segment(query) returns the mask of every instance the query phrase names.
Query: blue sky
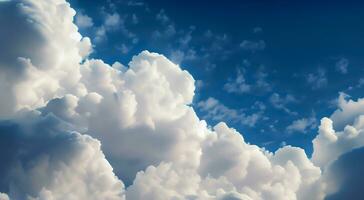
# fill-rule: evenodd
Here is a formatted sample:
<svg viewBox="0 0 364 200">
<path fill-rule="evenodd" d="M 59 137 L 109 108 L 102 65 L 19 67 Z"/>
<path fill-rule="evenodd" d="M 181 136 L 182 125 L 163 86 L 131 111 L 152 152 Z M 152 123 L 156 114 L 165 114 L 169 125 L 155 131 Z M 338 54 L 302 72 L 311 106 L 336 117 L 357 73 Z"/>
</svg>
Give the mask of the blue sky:
<svg viewBox="0 0 364 200">
<path fill-rule="evenodd" d="M 83 35 L 90 37 L 95 47 L 92 57 L 100 58 L 111 64 L 118 60 L 127 65 L 132 56 L 145 49 L 163 54 L 191 73 L 196 81 L 197 88 L 193 106 L 200 117 L 212 125 L 223 121 L 243 134 L 246 141 L 274 151 L 284 144 L 302 147 L 311 155 L 312 149 L 312 139 L 317 135 L 317 127 L 321 118 L 329 115 L 337 108 L 336 103 L 340 91 L 355 99 L 359 97 L 364 85 L 363 73 L 364 31 L 362 5 L 355 3 L 294 2 L 248 1 L 224 1 L 224 3 L 207 1 L 169 1 L 165 0 L 141 1 L 94 1 L 70 0 L 71 6 L 77 10 L 76 21 Z"/>
</svg>

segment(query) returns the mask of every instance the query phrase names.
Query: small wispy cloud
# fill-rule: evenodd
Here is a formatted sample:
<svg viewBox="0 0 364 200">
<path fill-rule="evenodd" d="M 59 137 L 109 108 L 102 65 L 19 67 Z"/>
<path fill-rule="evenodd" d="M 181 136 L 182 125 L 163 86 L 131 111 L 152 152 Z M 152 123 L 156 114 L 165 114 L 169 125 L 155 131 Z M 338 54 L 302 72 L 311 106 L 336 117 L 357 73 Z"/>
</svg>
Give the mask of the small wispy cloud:
<svg viewBox="0 0 364 200">
<path fill-rule="evenodd" d="M 253 41 L 249 40 L 243 40 L 240 44 L 240 46 L 243 50 L 255 52 L 256 51 L 260 51 L 265 49 L 266 45 L 264 40 Z"/>
<path fill-rule="evenodd" d="M 273 107 L 277 109 L 282 110 L 287 113 L 293 115 L 297 115 L 297 112 L 291 111 L 287 106 L 288 104 L 297 102 L 297 99 L 292 95 L 288 94 L 284 96 L 282 96 L 277 93 L 273 93 L 270 97 L 269 100 Z"/>
<path fill-rule="evenodd" d="M 286 128 L 287 132 L 290 133 L 296 132 L 301 133 L 307 133 L 308 130 L 311 130 L 317 126 L 317 121 L 314 115 L 312 115 L 312 116 L 308 118 L 304 118 L 298 119 L 294 121 L 288 126 Z"/>
<path fill-rule="evenodd" d="M 211 120 L 218 121 L 229 121 L 235 123 L 239 123 L 246 126 L 253 127 L 256 125 L 257 121 L 263 117 L 263 113 L 265 109 L 258 109 L 257 112 L 247 115 L 243 110 L 233 109 L 228 107 L 223 104 L 218 100 L 212 97 L 210 97 L 204 101 L 200 101 L 197 105 L 197 108 L 204 112 L 205 114 L 204 118 L 213 119 Z"/>
<path fill-rule="evenodd" d="M 309 73 L 306 77 L 307 83 L 312 86 L 310 87 L 315 90 L 318 89 L 322 88 L 326 86 L 327 86 L 328 82 L 327 76 L 326 75 L 326 71 L 322 68 L 318 68 L 316 72 L 314 73 Z"/>
<path fill-rule="evenodd" d="M 237 78 L 233 79 L 230 78 L 227 83 L 225 83 L 224 87 L 223 87 L 225 91 L 226 91 L 229 93 L 235 93 L 240 94 L 248 92 L 251 90 L 251 85 L 247 84 L 243 74 L 241 70 L 239 69 L 238 68 L 236 77 Z"/>
<path fill-rule="evenodd" d="M 349 60 L 343 57 L 339 59 L 335 64 L 336 70 L 343 74 L 347 74 L 348 72 Z"/>
</svg>

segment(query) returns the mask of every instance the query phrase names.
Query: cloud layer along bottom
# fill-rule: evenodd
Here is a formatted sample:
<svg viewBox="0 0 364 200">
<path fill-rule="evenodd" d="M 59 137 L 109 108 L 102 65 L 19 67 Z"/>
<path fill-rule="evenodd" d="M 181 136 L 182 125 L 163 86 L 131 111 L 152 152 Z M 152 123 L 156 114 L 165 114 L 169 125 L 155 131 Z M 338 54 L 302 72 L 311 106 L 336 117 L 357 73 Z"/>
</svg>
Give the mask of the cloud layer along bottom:
<svg viewBox="0 0 364 200">
<path fill-rule="evenodd" d="M 205 121 L 199 119 L 191 105 L 194 96 L 195 82 L 192 76 L 162 55 L 145 51 L 133 57 L 127 68 L 117 62 L 110 65 L 101 60 L 89 58 L 92 47 L 90 39 L 79 34 L 77 26 L 72 22 L 75 12 L 65 0 L 21 0 L 0 2 L 0 27 L 0 47 L 0 178 L 0 200 L 89 200 L 186 199 L 254 200 L 337 199 L 360 197 L 360 187 L 363 183 L 360 173 L 363 166 L 364 126 L 364 99 L 347 100 L 343 94 L 339 98 L 339 108 L 330 117 L 321 119 L 318 136 L 313 140 L 314 150 L 312 158 L 308 158 L 301 148 L 286 146 L 273 153 L 251 144 L 246 143 L 242 135 L 222 122 L 213 127 L 208 126 Z"/>
</svg>

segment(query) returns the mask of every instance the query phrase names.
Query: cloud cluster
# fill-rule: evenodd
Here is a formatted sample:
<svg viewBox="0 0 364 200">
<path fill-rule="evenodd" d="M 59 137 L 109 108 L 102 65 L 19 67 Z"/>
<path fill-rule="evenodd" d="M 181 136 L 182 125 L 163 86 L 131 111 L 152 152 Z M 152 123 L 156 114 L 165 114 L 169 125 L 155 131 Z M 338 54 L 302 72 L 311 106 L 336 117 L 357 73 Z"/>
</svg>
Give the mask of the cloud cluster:
<svg viewBox="0 0 364 200">
<path fill-rule="evenodd" d="M 331 176 L 337 164 L 342 172 L 348 167 L 339 164 L 346 158 L 335 160 L 341 156 L 364 144 L 362 133 L 363 121 L 362 112 L 352 113 L 351 108 L 360 106 L 362 100 L 355 102 L 343 100 L 339 110 L 331 118 L 322 119 L 318 136 L 314 141 L 314 152 L 311 160 L 307 157 L 303 149 L 286 146 L 273 153 L 244 141 L 242 135 L 222 122 L 212 128 L 198 118 L 191 105 L 195 91 L 195 82 L 192 76 L 162 55 L 145 51 L 133 57 L 127 69 L 120 63 L 108 64 L 101 60 L 87 58 L 92 49 L 90 40 L 81 36 L 73 22 L 75 11 L 63 0 L 25 0 L 0 3 L 0 26 L 9 28 L 0 30 L 0 55 L 0 142 L 1 146 L 0 157 L 0 199 L 24 200 L 99 199 L 111 200 L 128 199 L 218 199 L 222 200 L 233 199 L 247 200 L 252 199 L 288 200 L 303 199 L 323 199 L 326 195 L 340 192 L 336 185 L 345 184 L 345 180 Z M 334 132 L 333 122 L 348 124 L 342 132 Z M 205 104 L 205 110 L 215 109 Z M 9 26 L 10 21 L 18 25 Z"/>
<path fill-rule="evenodd" d="M 124 194 L 124 185 L 116 176 L 112 171 L 112 167 L 107 161 L 100 148 L 100 142 L 88 136 L 72 131 L 69 126 L 53 115 L 42 116 L 39 112 L 35 112 L 25 113 L 11 120 L 0 121 L 0 144 L 2 149 L 0 152 L 2 162 L 0 166 L 0 190 L 7 192 L 11 199 L 18 200 L 22 199 L 29 200 L 41 200 L 68 199 L 72 200 L 85 199 L 97 200 L 101 199 L 120 200 L 125 199 Z M 0 199 L 6 199 L 8 195 L 3 194 Z"/>
</svg>

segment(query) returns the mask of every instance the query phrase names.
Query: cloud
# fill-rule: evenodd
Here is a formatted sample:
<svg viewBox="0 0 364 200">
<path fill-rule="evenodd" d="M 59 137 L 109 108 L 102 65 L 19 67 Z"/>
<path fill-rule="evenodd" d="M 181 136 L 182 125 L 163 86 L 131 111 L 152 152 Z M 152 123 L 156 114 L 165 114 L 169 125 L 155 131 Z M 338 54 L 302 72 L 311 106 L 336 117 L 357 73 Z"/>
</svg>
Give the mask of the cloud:
<svg viewBox="0 0 364 200">
<path fill-rule="evenodd" d="M 348 95 L 344 93 L 340 93 L 338 98 L 336 102 L 337 102 L 337 106 L 338 108 L 335 112 L 334 111 L 330 117 L 330 118 L 334 123 L 334 128 L 338 130 L 342 130 L 346 127 L 345 126 L 353 122 L 357 116 L 364 112 L 364 99 L 360 98 L 356 101 L 351 100 L 349 95 L 348 97 Z"/>
<path fill-rule="evenodd" d="M 235 93 L 240 94 L 248 92 L 251 90 L 251 86 L 248 84 L 247 84 L 243 74 L 242 73 L 240 69 L 239 71 L 238 69 L 236 78 L 235 80 L 229 79 L 227 83 L 225 83 L 224 88 L 228 93 Z"/>
<path fill-rule="evenodd" d="M 4 193 L 0 193 L 0 200 L 9 200 L 9 199 L 8 195 Z"/>
<path fill-rule="evenodd" d="M 340 58 L 335 64 L 336 70 L 343 74 L 346 74 L 348 72 L 349 60 L 345 58 Z"/>
<path fill-rule="evenodd" d="M 94 29 L 94 41 L 98 43 L 106 40 L 107 38 L 107 34 L 111 32 L 113 32 L 117 30 L 121 32 L 123 35 L 129 39 L 131 39 L 133 43 L 137 43 L 138 39 L 134 33 L 128 29 L 125 23 L 125 16 L 123 17 L 118 13 L 113 11 L 111 12 L 109 13 L 104 10 L 103 9 L 101 13 L 103 16 L 103 21 L 101 25 Z M 112 10 L 114 4 L 111 4 L 112 6 L 110 6 Z"/>
<path fill-rule="evenodd" d="M 362 170 L 364 166 L 364 149 L 362 146 L 361 148 L 355 149 L 341 156 L 332 164 L 328 170 L 328 175 L 326 176 L 330 185 L 330 191 L 328 196 L 326 196 L 325 200 L 353 199 L 360 199 L 364 198 L 362 191 L 362 184 L 363 178 Z M 331 191 L 335 188 L 333 192 Z"/>
<path fill-rule="evenodd" d="M 184 61 L 188 61 L 195 60 L 197 56 L 196 55 L 196 51 L 192 49 L 190 49 L 185 52 L 180 50 L 176 50 L 171 52 L 170 58 L 173 62 L 177 64 L 181 64 Z"/>
<path fill-rule="evenodd" d="M 118 63 L 108 64 L 101 60 L 88 57 L 91 47 L 90 39 L 81 37 L 73 23 L 75 12 L 64 0 L 27 0 L 21 2 L 15 1 L 0 3 L 0 26 L 9 28 L 0 30 L 0 48 L 0 86 L 1 102 L 0 141 L 1 145 L 0 180 L 0 198 L 35 200 L 48 199 L 110 199 L 114 200 L 125 199 L 131 200 L 138 199 L 283 199 L 321 199 L 338 191 L 327 187 L 330 180 L 340 185 L 341 179 L 327 179 L 331 176 L 329 168 L 336 159 L 352 150 L 363 146 L 362 113 L 351 111 L 351 107 L 360 107 L 361 100 L 351 102 L 345 100 L 336 117 L 322 119 L 318 136 L 314 139 L 314 155 L 310 160 L 301 148 L 285 146 L 273 153 L 245 141 L 242 135 L 222 122 L 212 128 L 204 121 L 199 119 L 191 105 L 195 94 L 195 82 L 192 76 L 161 54 L 144 51 L 133 57 L 127 68 Z M 254 117 L 226 107 L 214 98 L 199 103 L 199 107 L 217 120 L 229 117 L 252 126 L 256 121 Z M 292 97 L 275 97 L 273 105 L 284 108 L 285 103 L 294 101 Z M 347 123 L 343 131 L 334 132 L 333 123 Z M 257 104 L 260 113 L 265 109 Z M 18 26 L 8 26 L 10 21 Z"/>
<path fill-rule="evenodd" d="M 296 98 L 293 96 L 289 94 L 286 94 L 288 95 L 282 97 L 282 96 L 277 93 L 273 93 L 270 97 L 269 100 L 273 107 L 274 107 L 277 109 L 282 110 L 287 113 L 293 115 L 297 115 L 297 113 L 293 111 L 291 111 L 288 107 L 287 109 L 287 104 L 293 103 L 297 102 Z"/>
<path fill-rule="evenodd" d="M 208 99 L 204 101 L 200 101 L 197 105 L 198 108 L 202 111 L 206 113 L 205 118 L 211 119 L 215 121 L 230 121 L 234 123 L 239 123 L 250 127 L 254 127 L 257 122 L 262 118 L 262 116 L 264 109 L 262 109 L 258 104 L 254 104 L 259 107 L 259 110 L 255 113 L 248 115 L 242 110 L 238 110 L 229 108 L 224 105 L 216 99 L 212 97 L 209 97 Z"/>
<path fill-rule="evenodd" d="M 309 130 L 315 128 L 317 124 L 316 123 L 316 119 L 315 117 L 311 117 L 309 118 L 304 118 L 298 119 L 292 122 L 290 125 L 286 127 L 286 129 L 288 132 L 289 133 L 296 132 L 305 133 Z"/>
<path fill-rule="evenodd" d="M 117 13 L 113 13 L 111 14 L 107 13 L 105 17 L 105 19 L 104 24 L 106 28 L 110 29 L 117 28 L 121 23 L 121 19 L 119 14 Z"/>
<path fill-rule="evenodd" d="M 315 89 L 320 89 L 326 86 L 327 86 L 328 82 L 326 75 L 326 71 L 324 69 L 320 68 L 318 68 L 317 72 L 308 74 L 306 77 L 307 83 L 311 85 L 312 89 L 317 90 Z"/>
<path fill-rule="evenodd" d="M 223 89 L 229 93 L 242 94 L 252 92 L 252 91 L 257 92 L 266 92 L 271 90 L 271 85 L 266 81 L 268 74 L 264 72 L 262 67 L 260 67 L 258 71 L 255 75 L 255 79 L 254 84 L 250 83 L 247 83 L 247 82 L 244 76 L 245 68 L 241 69 L 243 70 L 237 69 L 237 73 L 235 78 L 229 78 L 227 82 L 226 84 L 225 82 Z"/>
<path fill-rule="evenodd" d="M 85 14 L 83 14 L 80 12 L 78 13 L 77 14 L 75 20 L 76 25 L 80 28 L 88 28 L 93 26 L 93 22 L 92 18 Z"/>
<path fill-rule="evenodd" d="M 72 21 L 75 11 L 71 9 L 65 9 L 61 12 L 62 7 L 67 8 L 66 3 L 59 7 L 54 3 L 49 3 L 42 1 L 36 3 L 29 1 L 21 3 L 12 1 L 0 4 L 0 24 L 9 28 L 0 30 L 0 41 L 2 45 L 0 47 L 0 85 L 0 97 L 2 100 L 0 103 L 0 118 L 7 118 L 22 109 L 32 109 L 43 106 L 50 100 L 57 96 L 63 96 L 66 92 L 71 91 L 80 94 L 84 92 L 82 84 L 78 82 L 81 75 L 77 67 L 82 60 L 86 57 L 91 50 L 91 44 L 89 38 L 82 38 Z M 9 20 L 18 25 L 16 26 L 9 26 Z M 28 33 L 25 35 L 19 35 L 24 32 Z M 45 9 L 47 12 L 43 13 Z"/>
<path fill-rule="evenodd" d="M 132 23 L 134 24 L 138 24 L 139 23 L 139 19 L 135 13 L 133 13 L 132 16 Z"/>
<path fill-rule="evenodd" d="M 351 101 L 353 100 L 346 101 L 342 95 L 340 95 L 339 99 L 339 108 L 334 112 L 330 118 L 325 118 L 321 119 L 321 123 L 319 129 L 319 133 L 313 141 L 315 151 L 314 151 L 312 159 L 318 166 L 324 166 L 336 159 L 343 154 L 350 151 L 355 148 L 362 147 L 364 138 L 362 133 L 364 116 L 364 112 L 362 108 L 363 102 L 361 98 L 356 101 Z"/>
<path fill-rule="evenodd" d="M 165 24 L 170 22 L 170 21 L 169 17 L 168 17 L 163 9 L 161 9 L 159 13 L 156 15 L 156 19 L 162 23 Z"/>
<path fill-rule="evenodd" d="M 243 50 L 250 51 L 254 52 L 264 50 L 266 46 L 265 42 L 262 40 L 254 41 L 246 40 L 245 40 L 240 43 L 240 46 Z"/>
<path fill-rule="evenodd" d="M 257 33 L 255 34 L 262 33 L 263 32 L 263 28 L 261 27 L 254 27 L 253 29 L 253 33 Z"/>
<path fill-rule="evenodd" d="M 6 191 L 10 195 L 11 199 L 24 199 L 28 200 L 45 199 L 109 199 L 120 200 L 125 199 L 123 189 L 124 185 L 115 175 L 100 148 L 101 144 L 98 140 L 94 139 L 87 135 L 83 135 L 67 129 L 71 128 L 53 115 L 41 116 L 39 112 L 25 112 L 20 116 L 11 120 L 0 121 L 0 144 L 2 149 L 0 153 L 2 161 L 0 165 L 0 191 Z M 6 195 L 2 194 L 0 199 L 6 199 Z"/>
</svg>

